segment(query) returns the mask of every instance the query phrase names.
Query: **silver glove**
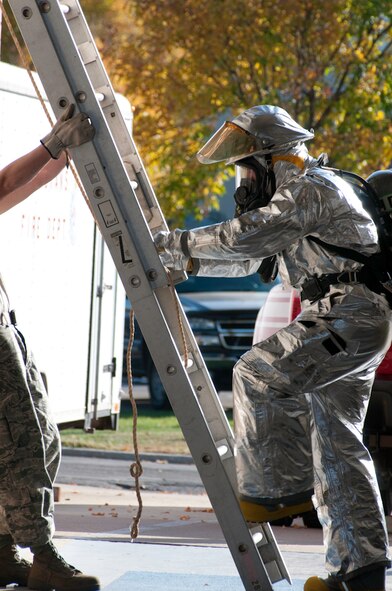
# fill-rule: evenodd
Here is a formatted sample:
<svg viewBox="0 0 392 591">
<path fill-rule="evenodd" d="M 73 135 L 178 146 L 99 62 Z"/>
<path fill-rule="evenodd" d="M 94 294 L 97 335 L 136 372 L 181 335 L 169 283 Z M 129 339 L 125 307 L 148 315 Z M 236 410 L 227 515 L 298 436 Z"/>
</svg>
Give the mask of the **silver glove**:
<svg viewBox="0 0 392 591">
<path fill-rule="evenodd" d="M 153 238 L 162 262 L 164 266 L 171 270 L 187 270 L 189 267 L 190 257 L 184 253 L 181 247 L 181 237 L 185 237 L 187 233 L 178 229 L 171 232 L 165 231 L 161 231 Z"/>
</svg>

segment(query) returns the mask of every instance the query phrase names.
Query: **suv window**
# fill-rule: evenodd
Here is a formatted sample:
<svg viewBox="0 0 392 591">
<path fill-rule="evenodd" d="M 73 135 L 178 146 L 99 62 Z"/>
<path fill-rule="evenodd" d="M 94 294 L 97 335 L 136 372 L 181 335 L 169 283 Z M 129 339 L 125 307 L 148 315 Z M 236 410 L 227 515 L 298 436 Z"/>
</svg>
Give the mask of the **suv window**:
<svg viewBox="0 0 392 591">
<path fill-rule="evenodd" d="M 213 292 L 244 291 L 258 291 L 265 292 L 271 290 L 271 284 L 266 284 L 261 281 L 258 274 L 255 274 L 244 277 L 236 278 L 226 278 L 189 276 L 187 280 L 176 285 L 177 293 Z"/>
</svg>

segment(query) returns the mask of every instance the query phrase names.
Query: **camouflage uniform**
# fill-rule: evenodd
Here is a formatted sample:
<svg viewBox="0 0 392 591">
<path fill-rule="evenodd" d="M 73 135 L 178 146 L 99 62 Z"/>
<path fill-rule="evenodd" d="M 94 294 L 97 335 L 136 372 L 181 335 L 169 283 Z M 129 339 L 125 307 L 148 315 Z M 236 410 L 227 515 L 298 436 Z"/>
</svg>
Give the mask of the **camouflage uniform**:
<svg viewBox="0 0 392 591">
<path fill-rule="evenodd" d="M 26 346 L 23 336 L 11 322 L 8 312 L 8 299 L 0 276 L 0 535 L 10 533 L 17 544 L 23 547 L 28 547 L 42 545 L 51 540 L 54 530 L 53 513 L 54 509 L 53 486 L 60 460 L 60 439 L 57 427 L 50 416 L 47 393 L 30 351 Z"/>
</svg>

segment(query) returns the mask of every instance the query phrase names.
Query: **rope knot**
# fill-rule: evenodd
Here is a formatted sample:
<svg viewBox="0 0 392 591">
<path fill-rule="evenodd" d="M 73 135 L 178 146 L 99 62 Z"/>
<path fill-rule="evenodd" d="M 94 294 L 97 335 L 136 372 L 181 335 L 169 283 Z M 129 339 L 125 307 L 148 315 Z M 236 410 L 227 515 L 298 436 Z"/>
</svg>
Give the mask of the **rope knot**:
<svg viewBox="0 0 392 591">
<path fill-rule="evenodd" d="M 141 464 L 138 460 L 130 465 L 130 472 L 131 476 L 135 479 L 137 479 L 141 477 L 143 473 L 143 469 Z"/>
</svg>

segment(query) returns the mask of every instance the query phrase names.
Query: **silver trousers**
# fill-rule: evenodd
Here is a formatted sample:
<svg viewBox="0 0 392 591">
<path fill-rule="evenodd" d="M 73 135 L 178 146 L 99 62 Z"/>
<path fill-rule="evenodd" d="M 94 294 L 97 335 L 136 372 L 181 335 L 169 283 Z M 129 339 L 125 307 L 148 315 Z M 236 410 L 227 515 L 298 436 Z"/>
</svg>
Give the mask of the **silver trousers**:
<svg viewBox="0 0 392 591">
<path fill-rule="evenodd" d="M 390 310 L 384 305 L 362 298 L 363 291 L 354 294 L 336 297 L 334 305 L 322 303 L 305 311 L 293 322 L 266 340 L 256 345 L 239 360 L 234 369 L 233 381 L 237 476 L 240 494 L 268 501 L 294 498 L 314 488 L 313 502 L 323 529 L 326 552 L 326 568 L 330 573 L 350 579 L 357 570 L 378 565 L 389 565 L 388 540 L 384 514 L 372 459 L 362 441 L 362 430 L 376 369 L 390 346 L 391 336 Z"/>
</svg>

